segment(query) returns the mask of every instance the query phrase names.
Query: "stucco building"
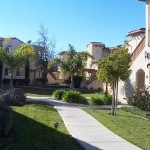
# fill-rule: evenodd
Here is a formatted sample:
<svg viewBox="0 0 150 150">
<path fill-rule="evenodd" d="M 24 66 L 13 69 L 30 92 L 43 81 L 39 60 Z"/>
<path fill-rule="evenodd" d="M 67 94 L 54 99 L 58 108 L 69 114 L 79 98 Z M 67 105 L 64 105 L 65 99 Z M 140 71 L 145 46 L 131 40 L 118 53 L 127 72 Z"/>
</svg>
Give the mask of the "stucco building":
<svg viewBox="0 0 150 150">
<path fill-rule="evenodd" d="M 25 64 L 15 70 L 13 76 L 14 81 L 16 85 L 21 85 L 19 84 L 23 85 L 28 84 L 26 83 L 31 84 L 30 85 L 35 83 L 37 78 L 41 78 L 42 76 L 42 75 L 41 71 L 37 70 L 37 66 L 36 61 L 31 58 L 30 57 L 28 66 L 26 65 Z M 15 37 L 12 38 L 9 38 L 8 40 L 5 38 L 0 38 L 0 42 L 2 47 L 7 51 L 10 53 L 14 53 L 17 48 L 22 44 L 25 42 L 23 42 L 17 38 Z M 2 77 L 3 83 L 7 85 L 10 81 L 10 77 L 9 66 L 7 66 L 4 62 L 2 69 L 1 67 L 2 71 Z"/>
<path fill-rule="evenodd" d="M 123 99 L 126 97 L 126 94 L 130 94 L 134 87 L 135 88 L 141 89 L 142 88 L 145 86 L 149 86 L 150 84 L 150 67 L 149 69 L 150 63 L 150 0 L 138 0 L 146 3 L 146 28 L 143 28 L 129 32 L 128 34 L 131 38 L 129 41 L 129 53 L 131 53 L 131 57 L 132 61 L 131 64 L 131 68 L 132 72 L 129 78 L 129 79 L 124 82 L 120 81 L 119 84 L 119 100 L 123 102 L 127 102 Z"/>
<path fill-rule="evenodd" d="M 101 59 L 105 59 L 109 53 L 109 48 L 105 47 L 105 45 L 103 43 L 99 42 L 90 42 L 87 46 L 87 52 L 94 57 L 93 58 L 89 58 L 85 61 L 84 59 L 84 69 L 82 71 L 83 78 L 81 84 L 81 88 L 96 89 L 103 88 L 103 83 L 97 79 L 96 75 L 97 69 L 97 65 L 92 63 L 95 61 Z M 47 77 L 48 77 L 48 82 L 49 84 L 58 83 L 65 83 L 65 81 L 70 77 L 66 74 L 63 74 L 59 68 L 57 69 L 59 70 L 55 70 L 50 72 L 49 73 Z M 59 53 L 59 58 L 64 61 L 67 59 L 67 52 L 65 51 Z"/>
</svg>

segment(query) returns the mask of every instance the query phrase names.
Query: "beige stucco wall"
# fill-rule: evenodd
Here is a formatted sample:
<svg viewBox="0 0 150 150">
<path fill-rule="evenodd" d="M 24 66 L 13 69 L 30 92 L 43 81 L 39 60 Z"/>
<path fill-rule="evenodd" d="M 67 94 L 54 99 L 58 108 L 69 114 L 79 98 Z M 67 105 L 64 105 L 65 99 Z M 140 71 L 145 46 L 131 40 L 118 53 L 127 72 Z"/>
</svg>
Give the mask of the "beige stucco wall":
<svg viewBox="0 0 150 150">
<path fill-rule="evenodd" d="M 108 54 L 108 52 L 106 49 L 105 51 L 104 44 L 97 42 L 93 42 L 95 43 L 89 43 L 87 46 L 87 50 L 89 53 L 89 54 L 93 56 L 93 60 L 92 58 L 88 58 L 87 61 L 87 68 L 89 68 L 97 70 L 98 69 L 96 64 L 93 64 L 93 62 L 97 60 L 106 58 Z"/>
<path fill-rule="evenodd" d="M 130 91 L 135 87 L 137 86 L 137 80 L 136 75 L 138 70 L 141 69 L 145 72 L 145 85 L 149 86 L 150 84 L 149 85 L 150 78 L 149 69 L 148 71 L 147 64 L 149 63 L 148 59 L 145 59 L 145 51 L 148 51 L 150 54 L 150 48 L 146 48 L 146 46 L 136 59 L 131 65 L 130 70 L 131 68 L 132 72 L 128 80 L 125 81 L 127 82 L 120 81 L 119 83 L 119 87 L 118 96 L 120 101 L 124 101 L 124 99 L 126 96 L 126 92 L 129 93 L 129 91 Z"/>
<path fill-rule="evenodd" d="M 129 43 L 128 52 L 131 53 L 132 53 L 140 42 L 143 37 L 145 34 L 141 33 L 137 34 L 135 35 L 137 36 L 131 36 L 133 37 L 129 40 L 128 45 Z"/>
<path fill-rule="evenodd" d="M 99 80 L 94 80 L 93 82 L 87 85 L 87 88 L 90 89 L 99 89 L 99 88 L 103 89 L 103 83 Z"/>
<path fill-rule="evenodd" d="M 64 83 L 64 80 L 62 79 L 58 79 L 54 80 L 52 76 L 48 73 L 47 75 L 48 83 L 49 84 L 56 84 L 56 83 L 60 84 Z"/>
<path fill-rule="evenodd" d="M 19 45 L 23 43 L 23 42 L 15 38 L 10 38 L 12 39 L 8 40 L 8 42 L 7 42 L 2 46 L 5 48 L 8 46 L 12 46 L 12 49 L 11 47 L 13 53 L 19 46 Z"/>
<path fill-rule="evenodd" d="M 98 70 L 97 69 L 97 65 L 96 64 L 92 64 L 93 62 L 94 61 L 100 59 L 104 58 L 103 57 L 102 45 L 96 46 L 92 43 L 89 43 L 87 47 L 87 52 L 88 50 L 89 54 L 93 56 L 93 61 L 92 58 L 88 58 L 87 61 L 87 68 L 90 68 Z"/>
<path fill-rule="evenodd" d="M 16 49 L 20 46 L 20 44 L 24 43 L 23 42 L 15 38 L 10 38 L 12 39 L 7 40 L 6 44 L 5 41 L 3 46 L 4 50 L 7 46 L 11 46 L 10 50 L 13 54 L 14 53 Z M 17 76 L 16 70 L 14 70 L 13 77 L 15 79 L 25 79 L 25 65 L 22 65 L 22 67 L 20 67 L 22 71 L 21 76 Z M 5 79 L 10 79 L 10 73 L 7 77 L 5 74 L 5 68 L 9 68 L 5 63 L 3 66 L 3 71 L 2 78 Z"/>
</svg>

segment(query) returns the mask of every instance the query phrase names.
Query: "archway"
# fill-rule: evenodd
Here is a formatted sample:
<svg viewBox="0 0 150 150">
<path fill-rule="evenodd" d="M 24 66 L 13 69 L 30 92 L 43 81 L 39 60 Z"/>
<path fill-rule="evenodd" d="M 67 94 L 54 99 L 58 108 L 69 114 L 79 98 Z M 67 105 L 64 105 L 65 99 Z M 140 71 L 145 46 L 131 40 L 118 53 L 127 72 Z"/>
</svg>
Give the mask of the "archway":
<svg viewBox="0 0 150 150">
<path fill-rule="evenodd" d="M 136 73 L 136 84 L 138 89 L 142 89 L 144 87 L 145 81 L 145 71 L 144 73 L 143 69 L 139 69 Z"/>
</svg>

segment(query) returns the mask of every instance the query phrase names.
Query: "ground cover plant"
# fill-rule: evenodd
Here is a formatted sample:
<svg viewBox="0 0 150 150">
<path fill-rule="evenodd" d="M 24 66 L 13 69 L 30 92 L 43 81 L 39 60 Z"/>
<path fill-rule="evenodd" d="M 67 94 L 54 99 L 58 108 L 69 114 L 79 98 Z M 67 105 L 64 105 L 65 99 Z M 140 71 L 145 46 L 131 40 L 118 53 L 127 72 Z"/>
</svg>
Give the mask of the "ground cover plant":
<svg viewBox="0 0 150 150">
<path fill-rule="evenodd" d="M 22 150 L 48 150 L 52 149 L 59 150 L 64 150 L 68 149 L 75 150 L 80 150 L 82 149 L 69 134 L 65 127 L 63 122 L 57 111 L 52 107 L 48 105 L 42 104 L 28 104 L 20 107 L 16 106 L 11 107 L 13 108 L 13 130 L 15 134 L 16 139 L 14 144 L 13 145 L 9 150 L 17 150 L 15 149 Z M 58 128 L 56 129 L 55 130 L 54 123 L 54 122 L 58 122 L 59 124 Z"/>
<path fill-rule="evenodd" d="M 115 116 L 110 115 L 110 110 L 91 109 L 85 109 L 86 113 L 87 112 L 94 117 L 100 122 L 112 131 L 121 137 L 132 143 L 145 150 L 149 150 L 150 148 L 150 121 L 142 118 L 130 112 L 129 112 L 122 110 L 118 110 L 117 112 L 117 116 L 113 117 Z"/>
</svg>

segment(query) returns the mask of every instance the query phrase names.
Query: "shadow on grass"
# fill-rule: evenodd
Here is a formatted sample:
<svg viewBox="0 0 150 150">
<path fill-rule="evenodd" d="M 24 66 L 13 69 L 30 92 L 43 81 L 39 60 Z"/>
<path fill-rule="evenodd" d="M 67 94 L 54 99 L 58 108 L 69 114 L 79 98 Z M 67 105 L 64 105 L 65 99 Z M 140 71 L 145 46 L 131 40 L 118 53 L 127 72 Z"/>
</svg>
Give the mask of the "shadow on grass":
<svg viewBox="0 0 150 150">
<path fill-rule="evenodd" d="M 11 150 L 61 150 L 80 150 L 82 149 L 75 141 L 71 136 L 64 134 L 60 132 L 53 128 L 47 126 L 43 124 L 25 116 L 21 114 L 14 112 L 13 113 L 13 128 L 15 136 L 16 137 L 15 142 L 11 148 L 8 149 Z"/>
<path fill-rule="evenodd" d="M 52 94 L 54 90 L 49 88 L 45 88 L 39 87 L 40 88 L 32 87 L 22 87 L 25 93 L 28 93 L 42 95 L 52 95 Z"/>
<path fill-rule="evenodd" d="M 61 125 L 61 121 L 60 123 L 60 127 L 59 125 L 58 129 L 53 128 L 52 125 L 50 126 L 51 123 L 53 124 L 53 122 L 49 122 L 50 124 L 47 125 L 40 122 L 41 121 L 35 121 L 37 120 L 36 117 L 40 118 L 40 114 L 32 115 L 34 116 L 31 115 L 32 118 L 30 118 L 17 112 L 13 111 L 13 132 L 15 136 L 15 143 L 9 148 L 6 150 L 83 150 L 83 149 L 78 143 L 82 144 L 81 145 L 94 150 L 98 150 L 98 148 L 94 147 L 94 146 L 87 143 L 78 139 L 76 139 L 77 141 L 74 140 L 74 138 L 67 134 L 64 133 L 66 132 Z M 47 112 L 50 111 L 55 110 L 51 107 L 45 108 L 44 104 L 42 107 L 40 104 L 40 109 L 44 108 L 44 110 L 48 109 Z M 47 119 L 51 119 L 53 118 L 49 118 Z M 30 105 L 32 103 L 31 101 Z M 38 109 L 38 104 L 37 107 Z M 26 111 L 28 110 L 23 110 Z"/>
<path fill-rule="evenodd" d="M 72 90 L 68 87 L 64 86 L 65 87 L 61 86 L 57 86 L 53 85 L 55 86 L 21 86 L 18 88 L 23 88 L 24 92 L 27 93 L 35 94 L 40 95 L 52 95 L 54 91 L 59 89 Z M 80 89 L 74 89 L 81 92 L 81 94 L 87 94 L 100 93 L 100 90 L 94 90 Z"/>
<path fill-rule="evenodd" d="M 138 119 L 146 120 L 146 117 L 144 117 L 132 114 L 135 116 L 128 115 L 118 114 L 117 113 L 118 118 L 119 116 L 122 117 L 135 119 L 137 119 L 140 120 Z"/>
</svg>

